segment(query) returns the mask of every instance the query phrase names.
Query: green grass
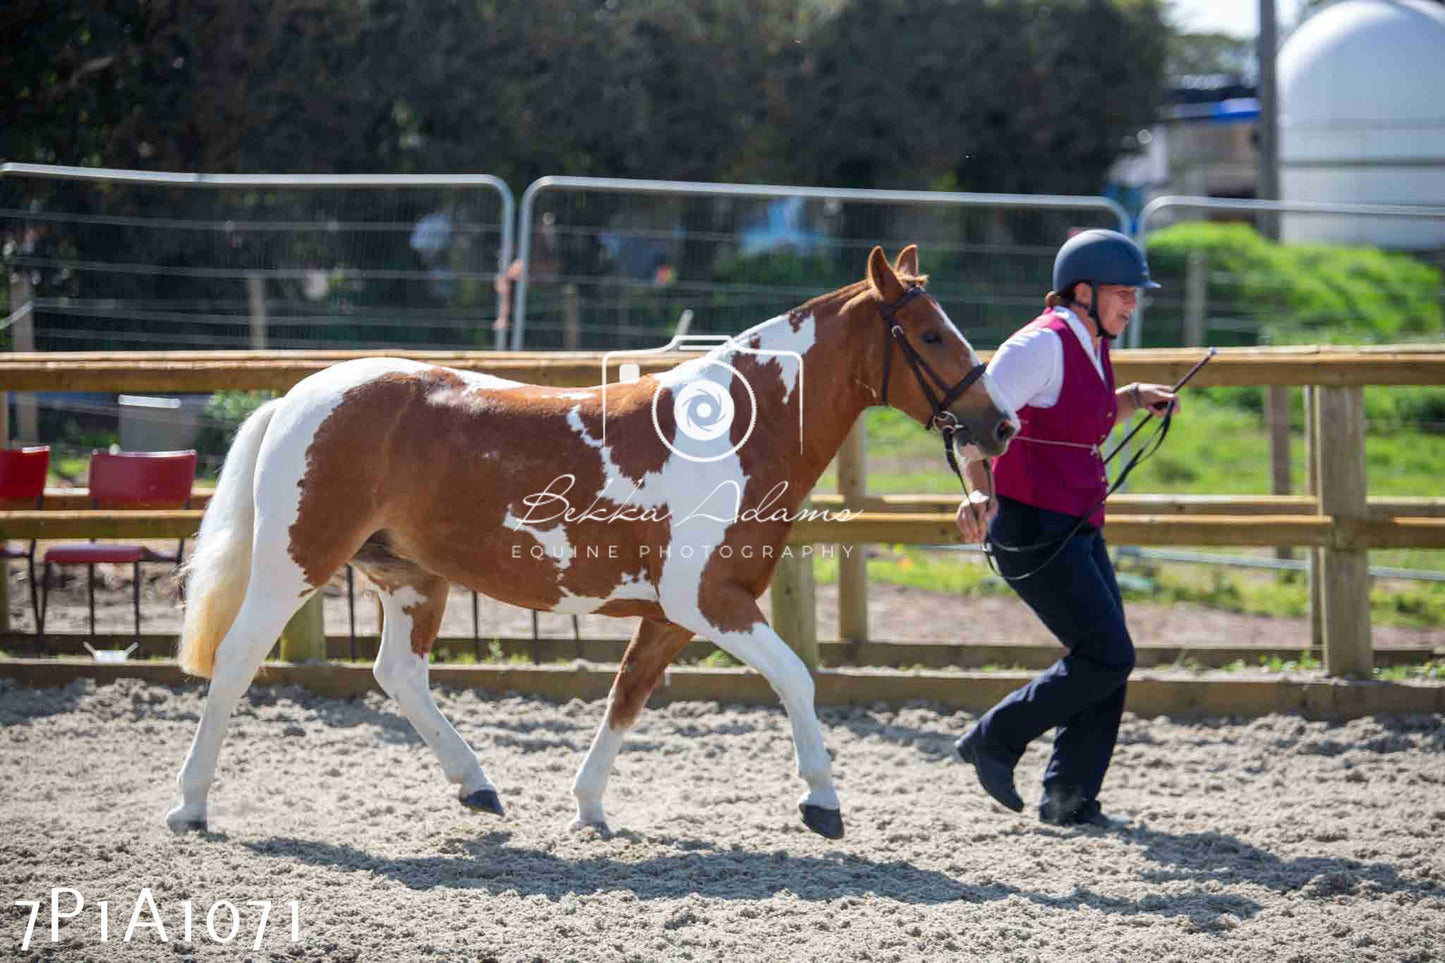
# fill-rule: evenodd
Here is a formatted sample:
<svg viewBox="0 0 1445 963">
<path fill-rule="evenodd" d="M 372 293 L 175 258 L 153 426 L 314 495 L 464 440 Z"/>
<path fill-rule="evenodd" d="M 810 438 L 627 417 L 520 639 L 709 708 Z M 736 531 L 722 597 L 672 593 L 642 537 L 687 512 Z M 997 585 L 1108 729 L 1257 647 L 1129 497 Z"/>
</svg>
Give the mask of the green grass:
<svg viewBox="0 0 1445 963">
<path fill-rule="evenodd" d="M 1245 614 L 1306 619 L 1309 611 L 1308 587 L 1302 573 L 1231 570 L 1207 565 L 1143 563 L 1126 558 L 1119 563 L 1121 590 L 1127 601 L 1169 605 L 1180 603 Z M 896 545 L 876 547 L 868 563 L 869 581 L 969 597 L 1008 594 L 1007 586 L 975 555 L 928 548 Z M 1445 627 L 1445 584 L 1392 581 L 1377 584 L 1371 595 L 1372 625 L 1422 628 Z M 837 581 L 838 559 L 821 557 L 815 561 L 815 581 L 826 585 Z"/>
<path fill-rule="evenodd" d="M 1131 474 L 1127 490 L 1135 492 L 1194 494 L 1260 494 L 1270 492 L 1269 442 L 1258 413 L 1185 392 L 1184 410 L 1174 421 L 1163 447 Z M 956 479 L 948 472 L 939 438 L 894 409 L 871 408 L 867 411 L 869 488 L 871 494 L 936 493 L 952 494 L 960 490 Z M 1441 494 L 1441 479 L 1445 474 L 1445 433 L 1399 430 L 1390 432 L 1372 431 L 1365 438 L 1369 494 L 1379 496 L 1428 496 Z M 1306 477 L 1305 437 L 1299 431 L 1292 433 L 1292 475 L 1301 491 Z M 836 475 L 831 467 L 819 482 L 820 490 L 836 490 Z M 1130 424 L 1121 424 L 1114 434 L 1116 440 L 1129 430 Z M 1146 428 L 1135 440 L 1147 437 L 1154 429 Z M 1123 455 L 1109 465 L 1113 471 Z"/>
<path fill-rule="evenodd" d="M 697 664 L 712 668 L 730 668 L 741 667 L 743 663 L 722 650 L 716 649 Z"/>
<path fill-rule="evenodd" d="M 1432 660 L 1421 664 L 1393 666 L 1374 669 L 1374 677 L 1379 680 L 1396 682 L 1403 681 L 1445 681 L 1445 660 Z"/>
<path fill-rule="evenodd" d="M 1161 449 L 1138 467 L 1130 477 L 1126 490 L 1133 493 L 1245 495 L 1269 493 L 1269 441 L 1258 413 L 1230 404 L 1201 392 L 1186 392 L 1184 412 L 1175 420 Z M 872 408 L 867 411 L 869 494 L 961 494 L 959 484 L 948 470 L 938 438 L 895 409 Z M 1441 496 L 1445 470 L 1445 433 L 1404 430 L 1372 430 L 1366 437 L 1367 483 L 1371 496 Z M 1371 564 L 1445 572 L 1445 550 L 1390 550 L 1371 553 Z M 1291 438 L 1292 474 L 1296 491 L 1303 491 L 1307 475 L 1304 434 L 1296 431 Z M 819 481 L 818 491 L 836 491 L 836 475 L 832 466 Z M 1218 554 L 1264 554 L 1271 550 L 1226 549 Z M 1114 437 L 1121 438 L 1130 425 L 1120 425 Z M 1143 430 L 1135 440 L 1149 436 L 1151 428 Z M 1109 468 L 1115 472 L 1123 454 Z"/>
</svg>

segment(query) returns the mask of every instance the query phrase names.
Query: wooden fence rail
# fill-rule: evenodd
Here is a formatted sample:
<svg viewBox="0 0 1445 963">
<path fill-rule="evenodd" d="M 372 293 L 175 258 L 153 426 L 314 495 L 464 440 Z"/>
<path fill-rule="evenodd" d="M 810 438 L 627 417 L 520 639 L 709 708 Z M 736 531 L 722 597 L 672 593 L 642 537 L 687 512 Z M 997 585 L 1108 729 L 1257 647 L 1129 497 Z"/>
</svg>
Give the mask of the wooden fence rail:
<svg viewBox="0 0 1445 963">
<path fill-rule="evenodd" d="M 1318 497 L 1306 495 L 1191 495 L 1132 493 L 1120 493 L 1109 498 L 1109 516 L 1163 515 L 1315 515 L 1320 513 Z M 871 512 L 906 513 L 938 513 L 955 511 L 960 499 L 954 494 L 898 494 L 867 496 L 846 501 L 850 508 Z M 1367 517 L 1388 518 L 1399 516 L 1445 517 L 1445 497 L 1372 497 L 1367 500 Z M 44 508 L 49 511 L 90 509 L 90 494 L 86 488 L 49 488 L 45 493 Z M 836 511 L 846 504 L 842 495 L 815 492 L 810 499 L 811 507 Z M 213 489 L 198 486 L 191 494 L 191 506 L 196 509 L 205 509 Z"/>
<path fill-rule="evenodd" d="M 1368 499 L 1365 484 L 1363 385 L 1445 385 L 1445 350 L 1437 346 L 1384 346 L 1367 348 L 1226 348 L 1200 373 L 1194 385 L 1310 386 L 1312 474 L 1318 478 L 1318 496 L 1175 497 L 1167 496 L 1115 496 L 1106 533 L 1113 544 L 1154 545 L 1307 546 L 1318 550 L 1323 645 L 1329 673 L 1370 678 L 1372 666 L 1367 551 L 1380 548 L 1445 548 L 1445 498 Z M 133 391 L 196 393 L 225 389 L 286 389 L 304 377 L 343 359 L 374 356 L 374 352 L 228 352 L 165 352 L 139 356 L 99 353 L 15 353 L 0 359 L 0 389 L 11 391 Z M 957 499 L 944 496 L 869 496 L 852 480 L 847 495 L 814 497 L 815 507 L 849 507 L 862 513 L 846 522 L 800 521 L 789 539 L 796 545 L 885 543 L 948 544 L 958 540 L 951 516 Z M 98 513 L 81 510 L 81 496 L 56 494 L 43 512 L 0 512 L 0 535 L 11 537 L 174 537 L 195 532 L 200 512 Z M 601 353 L 404 352 L 397 355 L 540 384 L 583 387 L 604 381 Z M 795 556 L 783 564 L 778 576 L 789 588 L 775 617 L 792 643 L 805 653 L 816 650 L 810 572 Z M 1115 352 L 1114 366 L 1119 381 L 1174 382 L 1199 359 L 1198 349 L 1147 349 Z M 839 477 L 867 477 L 862 445 L 848 447 Z M 691 354 L 658 358 L 630 358 L 645 372 L 666 369 Z M 839 603 L 855 614 L 860 604 L 856 596 Z M 867 625 L 850 616 L 850 625 Z"/>
<path fill-rule="evenodd" d="M 377 356 L 377 352 L 220 351 L 216 352 L 157 352 L 134 358 L 128 353 L 11 353 L 0 358 L 0 388 L 11 391 L 136 391 L 202 393 L 226 389 L 284 390 L 309 375 L 341 360 Z M 1445 350 L 1438 347 L 1384 346 L 1375 348 L 1223 348 L 1190 384 L 1196 386 L 1309 385 L 1342 387 L 1372 385 L 1445 385 Z M 500 352 L 398 351 L 389 354 L 545 385 L 586 386 L 601 383 L 601 352 Z M 1174 383 L 1200 358 L 1199 349 L 1124 349 L 1112 355 L 1117 380 Z M 638 363 L 643 373 L 664 370 L 697 354 L 681 353 L 662 357 L 630 356 L 618 359 Z"/>
</svg>

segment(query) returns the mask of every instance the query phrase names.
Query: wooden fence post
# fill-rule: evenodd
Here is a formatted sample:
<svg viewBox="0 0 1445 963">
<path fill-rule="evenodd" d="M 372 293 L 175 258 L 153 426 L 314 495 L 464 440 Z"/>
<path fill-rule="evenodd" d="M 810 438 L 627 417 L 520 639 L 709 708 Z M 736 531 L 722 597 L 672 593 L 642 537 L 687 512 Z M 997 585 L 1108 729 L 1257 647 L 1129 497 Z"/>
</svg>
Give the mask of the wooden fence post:
<svg viewBox="0 0 1445 963">
<path fill-rule="evenodd" d="M 326 640 L 324 628 L 322 592 L 318 591 L 294 614 L 283 630 L 280 641 L 280 657 L 282 661 L 295 663 L 310 662 L 325 662 L 327 658 Z"/>
<path fill-rule="evenodd" d="M 268 319 L 265 296 L 265 281 L 262 273 L 251 273 L 246 276 L 246 283 L 249 311 L 249 345 L 252 350 L 264 350 L 267 346 Z"/>
<path fill-rule="evenodd" d="M 1291 440 L 1289 420 L 1289 387 L 1273 385 L 1266 388 L 1267 425 L 1270 437 L 1272 493 L 1276 495 L 1288 495 L 1292 493 L 1291 472 Z M 1292 548 L 1285 546 L 1276 547 L 1276 558 L 1287 559 L 1294 557 Z"/>
<path fill-rule="evenodd" d="M 1336 527 L 1365 518 L 1367 511 L 1365 439 L 1365 417 L 1362 386 L 1319 387 L 1314 441 L 1319 453 L 1320 512 L 1333 518 Z M 1328 547 L 1322 550 L 1321 580 L 1325 665 L 1328 675 L 1371 679 L 1373 663 L 1370 615 L 1370 586 L 1367 551 L 1350 548 Z"/>
<path fill-rule="evenodd" d="M 1201 346 L 1205 343 L 1207 330 L 1207 305 L 1208 261 L 1207 256 L 1201 252 L 1190 252 L 1186 262 L 1184 324 L 1184 345 L 1189 346 Z"/>
<path fill-rule="evenodd" d="M 38 441 L 38 420 L 35 394 L 28 392 L 16 392 L 15 397 L 17 441 L 35 445 Z M 33 303 L 33 294 L 28 270 L 16 270 L 10 274 L 10 304 L 12 313 L 19 311 L 26 306 Z M 35 352 L 34 327 L 34 309 L 15 320 L 12 325 L 12 349 L 17 352 Z"/>
<path fill-rule="evenodd" d="M 839 547 L 838 557 L 839 567 L 838 591 L 839 635 L 841 641 L 862 642 L 869 638 L 866 546 Z M 839 493 L 843 495 L 845 507 L 852 507 L 866 497 L 867 481 L 866 454 L 866 412 L 858 417 L 837 455 L 837 477 Z"/>
<path fill-rule="evenodd" d="M 17 395 L 17 433 L 22 441 L 34 441 L 36 419 L 33 395 Z M 9 306 L 12 313 L 20 310 L 32 300 L 29 282 L 22 269 L 11 273 Z M 9 580 L 10 566 L 8 560 L 0 560 L 0 631 L 8 632 L 11 627 L 9 607 Z M 9 419 L 10 415 L 9 392 L 0 390 L 0 444 L 7 447 L 10 443 Z M 33 323 L 30 316 L 14 322 L 14 350 L 21 350 L 22 324 L 28 344 L 25 350 L 33 350 Z"/>
<path fill-rule="evenodd" d="M 564 350 L 572 351 L 579 350 L 581 345 L 581 330 L 580 298 L 577 285 L 568 283 L 563 289 L 563 320 Z"/>
<path fill-rule="evenodd" d="M 812 548 L 806 545 L 792 546 L 792 554 L 779 559 L 772 576 L 771 591 L 774 629 L 812 671 L 818 667 L 818 652 L 812 554 L 802 555 L 802 550 Z"/>
<path fill-rule="evenodd" d="M 1316 386 L 1304 386 L 1304 404 L 1307 472 L 1307 493 L 1318 499 L 1320 490 L 1320 455 L 1321 447 L 1317 435 L 1317 428 L 1319 424 L 1318 399 L 1319 392 Z M 1306 550 L 1309 562 L 1308 574 L 1310 647 L 1314 649 L 1323 649 L 1322 582 L 1322 551 L 1318 548 L 1310 548 Z"/>
</svg>

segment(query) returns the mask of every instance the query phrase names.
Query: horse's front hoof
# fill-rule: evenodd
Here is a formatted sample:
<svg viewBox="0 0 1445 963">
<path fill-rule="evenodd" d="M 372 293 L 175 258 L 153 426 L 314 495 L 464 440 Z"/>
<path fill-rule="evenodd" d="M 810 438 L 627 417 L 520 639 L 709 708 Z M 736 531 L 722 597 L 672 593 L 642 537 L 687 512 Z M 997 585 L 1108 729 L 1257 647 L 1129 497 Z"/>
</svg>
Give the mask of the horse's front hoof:
<svg viewBox="0 0 1445 963">
<path fill-rule="evenodd" d="M 810 804 L 803 803 L 798 806 L 805 825 L 814 832 L 828 839 L 841 839 L 844 835 L 844 828 L 840 810 L 825 808 Z"/>
<path fill-rule="evenodd" d="M 602 838 L 609 838 L 614 834 L 605 820 L 596 820 L 584 819 L 580 816 L 573 819 L 568 826 L 568 830 L 573 833 L 580 833 L 590 830 Z"/>
<path fill-rule="evenodd" d="M 462 805 L 474 810 L 491 813 L 500 816 L 504 815 L 505 811 L 497 792 L 491 789 L 484 789 L 475 791 L 460 798 Z"/>
<path fill-rule="evenodd" d="M 203 833 L 207 831 L 207 813 L 205 803 L 191 804 L 182 803 L 168 812 L 166 818 L 167 826 L 173 834 L 180 835 L 192 832 Z"/>
</svg>

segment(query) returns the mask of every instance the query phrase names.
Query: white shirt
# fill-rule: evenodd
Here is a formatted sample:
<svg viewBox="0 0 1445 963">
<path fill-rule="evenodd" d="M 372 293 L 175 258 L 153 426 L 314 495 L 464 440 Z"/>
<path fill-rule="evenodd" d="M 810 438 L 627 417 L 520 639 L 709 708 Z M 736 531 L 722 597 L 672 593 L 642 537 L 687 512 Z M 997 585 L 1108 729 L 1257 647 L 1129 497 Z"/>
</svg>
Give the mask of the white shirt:
<svg viewBox="0 0 1445 963">
<path fill-rule="evenodd" d="M 1001 400 L 1016 412 L 1025 406 L 1051 409 L 1058 401 L 1064 380 L 1064 350 L 1060 336 L 1055 331 L 1040 327 L 1019 332 L 1010 337 L 994 354 L 987 368 L 988 375 Z M 1064 319 L 1092 362 L 1102 381 L 1104 377 L 1101 361 L 1094 347 L 1093 338 L 1081 320 L 1068 308 L 1061 305 L 1051 310 Z"/>
</svg>

